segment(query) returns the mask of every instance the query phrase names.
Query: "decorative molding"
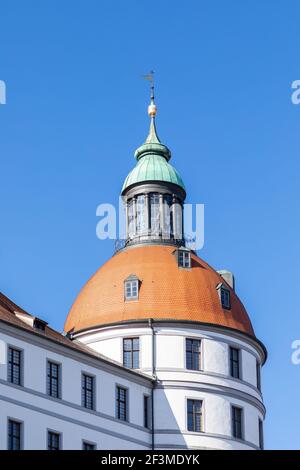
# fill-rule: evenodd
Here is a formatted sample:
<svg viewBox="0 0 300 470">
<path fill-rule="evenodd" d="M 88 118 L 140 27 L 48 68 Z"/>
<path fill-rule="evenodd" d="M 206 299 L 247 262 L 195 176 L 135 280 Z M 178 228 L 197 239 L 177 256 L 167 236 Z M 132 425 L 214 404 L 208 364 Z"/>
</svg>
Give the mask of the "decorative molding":
<svg viewBox="0 0 300 470">
<path fill-rule="evenodd" d="M 86 422 L 71 418 L 68 416 L 53 412 L 27 403 L 21 402 L 12 398 L 0 395 L 0 400 L 9 403 L 22 407 L 41 414 L 50 416 L 63 421 L 67 422 L 105 434 L 120 439 L 135 443 L 136 444 L 150 448 L 150 444 L 128 436 L 128 435 L 123 434 L 112 431 L 98 426 L 86 423 Z M 118 421 L 119 425 L 121 423 Z"/>
<path fill-rule="evenodd" d="M 118 376 L 146 387 L 152 387 L 153 378 L 145 374 L 123 367 L 122 364 L 115 363 L 108 358 L 98 356 L 96 352 L 83 351 L 77 350 L 71 346 L 68 346 L 48 337 L 45 337 L 17 326 L 11 324 L 0 319 L 0 329 L 3 333 L 19 340 L 50 351 L 75 360 L 76 361 L 89 366 L 94 367 L 99 370 Z M 55 343 L 55 347 L 51 346 Z"/>
</svg>

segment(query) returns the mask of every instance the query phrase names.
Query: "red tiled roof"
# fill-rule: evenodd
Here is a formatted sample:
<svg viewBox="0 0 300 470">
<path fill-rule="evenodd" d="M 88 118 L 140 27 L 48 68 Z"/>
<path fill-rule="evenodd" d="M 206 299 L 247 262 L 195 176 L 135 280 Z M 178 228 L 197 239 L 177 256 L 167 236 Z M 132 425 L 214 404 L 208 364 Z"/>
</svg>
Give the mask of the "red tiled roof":
<svg viewBox="0 0 300 470">
<path fill-rule="evenodd" d="M 223 278 L 213 269 L 196 255 L 192 253 L 192 269 L 182 269 L 178 267 L 173 246 L 142 246 L 125 249 L 116 254 L 98 270 L 82 289 L 72 307 L 65 323 L 65 331 L 77 331 L 107 324 L 151 318 L 155 319 L 184 320 L 211 324 L 235 329 L 254 336 L 254 332 L 249 318 L 243 305 L 234 291 L 228 286 L 231 292 L 231 309 L 226 311 L 222 308 L 216 286 L 221 283 L 226 284 Z M 124 280 L 131 274 L 137 275 L 141 282 L 138 301 L 124 302 Z"/>
</svg>

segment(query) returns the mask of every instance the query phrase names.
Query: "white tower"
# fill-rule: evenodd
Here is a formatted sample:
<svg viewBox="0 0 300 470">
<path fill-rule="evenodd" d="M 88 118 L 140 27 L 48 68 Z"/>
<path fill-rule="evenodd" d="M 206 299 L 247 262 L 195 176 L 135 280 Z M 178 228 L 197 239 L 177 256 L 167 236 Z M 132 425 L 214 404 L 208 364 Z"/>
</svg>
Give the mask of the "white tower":
<svg viewBox="0 0 300 470">
<path fill-rule="evenodd" d="M 263 447 L 263 422 L 265 414 L 260 383 L 260 370 L 266 359 L 266 349 L 256 337 L 245 308 L 235 293 L 233 277 L 228 271 L 217 272 L 185 246 L 183 231 L 183 204 L 186 194 L 183 182 L 177 171 L 170 164 L 171 152 L 158 138 L 155 125 L 156 109 L 152 87 L 151 102 L 148 111 L 151 119 L 149 137 L 135 152 L 137 164 L 125 180 L 122 191 L 127 213 L 127 237 L 121 249 L 97 271 L 84 287 L 75 302 L 66 321 L 65 330 L 70 336 L 129 368 L 135 368 L 156 378 L 152 396 L 145 396 L 145 406 L 151 405 L 148 420 L 154 449 L 258 449 Z"/>
</svg>

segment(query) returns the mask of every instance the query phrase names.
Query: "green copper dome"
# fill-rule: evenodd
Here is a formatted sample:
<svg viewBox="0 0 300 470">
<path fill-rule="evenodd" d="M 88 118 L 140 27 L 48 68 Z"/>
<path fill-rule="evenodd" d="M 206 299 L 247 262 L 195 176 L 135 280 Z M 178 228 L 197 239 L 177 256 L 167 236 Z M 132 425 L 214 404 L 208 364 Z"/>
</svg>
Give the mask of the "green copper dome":
<svg viewBox="0 0 300 470">
<path fill-rule="evenodd" d="M 122 188 L 122 194 L 129 187 L 135 184 L 149 181 L 155 181 L 171 183 L 180 186 L 185 192 L 185 187 L 182 179 L 174 167 L 167 162 L 171 157 L 171 152 L 165 145 L 161 143 L 157 135 L 155 124 L 155 118 L 156 108 L 153 101 L 149 107 L 152 112 L 154 108 L 154 114 L 149 113 L 151 117 L 150 130 L 148 137 L 145 143 L 138 148 L 135 153 L 135 158 L 137 159 L 137 163 L 135 167 L 126 178 Z"/>
<path fill-rule="evenodd" d="M 149 154 L 144 156 L 138 162 L 136 166 L 129 174 L 125 180 L 122 190 L 122 194 L 126 188 L 134 184 L 149 181 L 161 181 L 175 184 L 185 189 L 182 179 L 178 173 L 173 166 L 168 163 L 164 157 L 159 155 L 153 154 Z"/>
</svg>

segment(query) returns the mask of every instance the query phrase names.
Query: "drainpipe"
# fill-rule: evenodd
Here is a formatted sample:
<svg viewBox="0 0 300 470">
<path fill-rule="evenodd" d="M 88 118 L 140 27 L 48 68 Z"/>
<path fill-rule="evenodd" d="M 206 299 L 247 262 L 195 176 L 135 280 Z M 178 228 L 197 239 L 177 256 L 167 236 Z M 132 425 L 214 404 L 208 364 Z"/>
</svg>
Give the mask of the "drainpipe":
<svg viewBox="0 0 300 470">
<path fill-rule="evenodd" d="M 153 326 L 153 319 L 149 319 L 148 322 L 150 329 L 151 327 L 152 337 L 152 376 L 154 380 L 153 385 L 151 392 L 151 445 L 151 449 L 154 450 L 155 448 L 155 444 L 154 437 L 155 439 L 154 420 L 154 389 L 156 384 L 155 359 L 155 334 Z"/>
</svg>

